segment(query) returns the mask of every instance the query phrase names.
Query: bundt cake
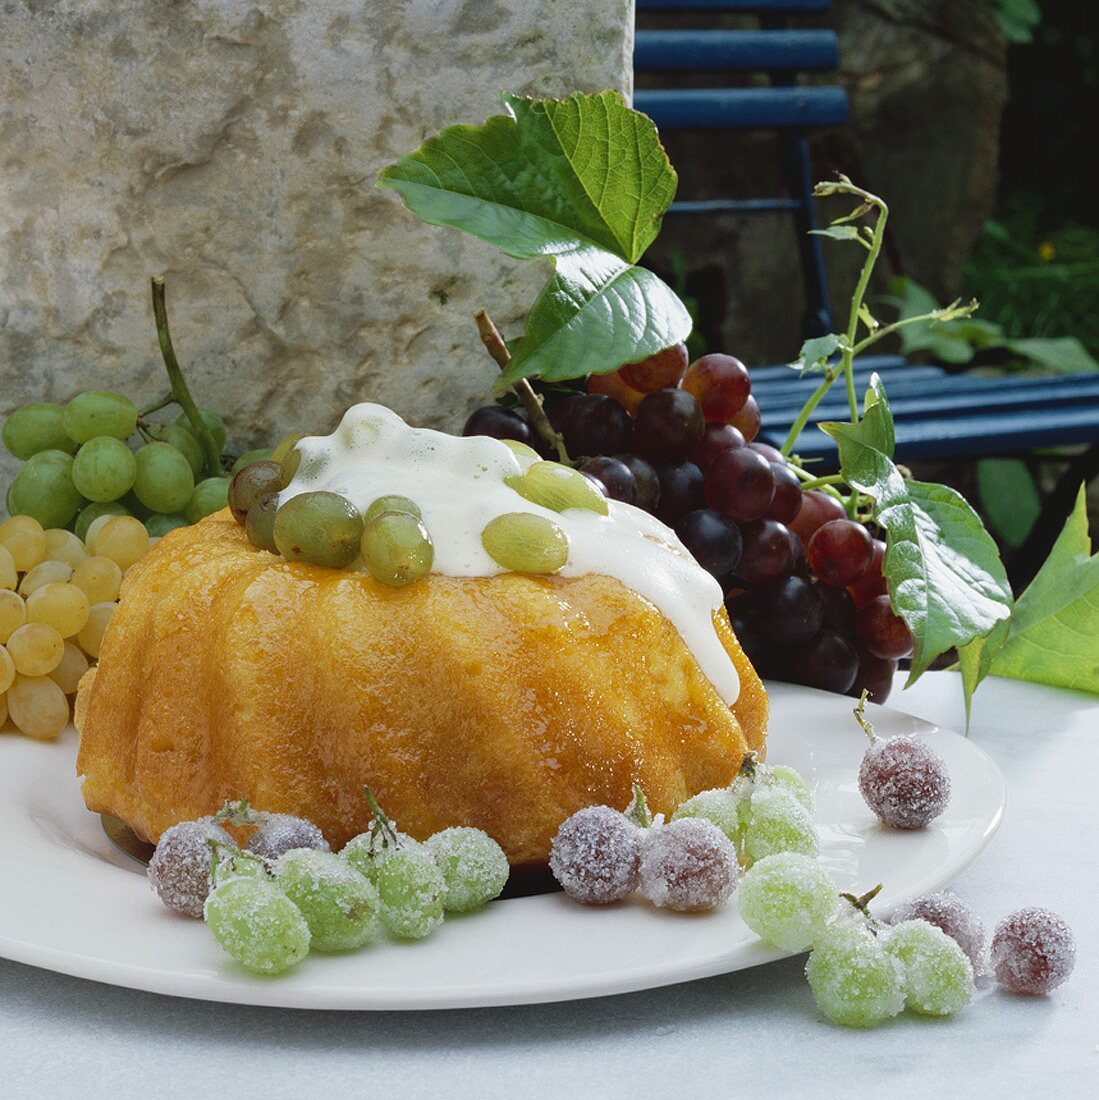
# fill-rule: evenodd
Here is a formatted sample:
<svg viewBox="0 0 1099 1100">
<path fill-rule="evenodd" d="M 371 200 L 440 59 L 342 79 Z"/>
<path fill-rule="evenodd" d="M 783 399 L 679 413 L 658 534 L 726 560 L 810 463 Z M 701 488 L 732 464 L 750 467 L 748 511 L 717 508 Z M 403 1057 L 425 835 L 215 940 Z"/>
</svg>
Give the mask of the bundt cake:
<svg viewBox="0 0 1099 1100">
<path fill-rule="evenodd" d="M 255 546 L 229 509 L 165 536 L 129 574 L 97 664 L 81 684 L 77 708 L 84 796 L 89 809 L 116 815 L 151 842 L 172 824 L 216 811 L 228 799 L 248 798 L 258 808 L 302 815 L 317 823 L 336 847 L 364 829 L 372 815 L 361 791 L 366 784 L 403 830 L 421 838 L 454 824 L 481 827 L 501 843 L 514 866 L 544 864 L 559 823 L 580 807 L 597 802 L 625 806 L 637 781 L 655 812 L 669 813 L 690 794 L 730 782 L 748 750 L 762 751 L 768 710 L 764 689 L 731 630 L 717 585 L 658 521 L 627 505 L 557 510 L 527 497 L 523 480 L 538 458 L 484 437 L 462 439 L 408 427 L 387 409 L 356 405 L 331 437 L 302 439 L 292 456 L 300 465 L 271 508 L 310 491 L 337 493 L 363 515 L 383 493 L 415 499 L 435 553 L 430 573 L 402 587 L 379 581 L 361 560 L 339 570 Z M 486 526 L 506 512 L 539 516 L 562 534 L 569 553 L 564 565 L 541 576 L 505 570 L 487 551 Z"/>
</svg>

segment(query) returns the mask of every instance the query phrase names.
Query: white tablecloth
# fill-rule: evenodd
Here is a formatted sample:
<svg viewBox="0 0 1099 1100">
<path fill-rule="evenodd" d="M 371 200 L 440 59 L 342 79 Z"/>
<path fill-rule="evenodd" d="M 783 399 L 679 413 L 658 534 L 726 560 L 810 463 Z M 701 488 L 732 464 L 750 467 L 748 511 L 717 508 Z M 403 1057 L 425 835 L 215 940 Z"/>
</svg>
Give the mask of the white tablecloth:
<svg viewBox="0 0 1099 1100">
<path fill-rule="evenodd" d="M 388 1015 L 271 1010 L 180 1000 L 92 983 L 0 960 L 0 1097 L 248 1097 L 454 1098 L 459 1097 L 795 1097 L 896 1098 L 1098 1096 L 1099 1080 L 1099 698 L 991 679 L 977 693 L 971 736 L 995 758 L 1007 777 L 1010 797 L 1005 823 L 978 861 L 955 884 L 988 923 L 1025 904 L 1047 905 L 1069 920 L 1078 942 L 1077 969 L 1068 983 L 1045 999 L 1014 998 L 989 987 L 959 1018 L 928 1023 L 905 1015 L 870 1033 L 830 1027 L 817 1016 L 797 958 L 740 973 L 643 993 L 559 1005 Z M 899 677 L 891 705 L 957 730 L 963 726 L 960 686 L 954 674 L 935 672 L 905 693 Z"/>
</svg>

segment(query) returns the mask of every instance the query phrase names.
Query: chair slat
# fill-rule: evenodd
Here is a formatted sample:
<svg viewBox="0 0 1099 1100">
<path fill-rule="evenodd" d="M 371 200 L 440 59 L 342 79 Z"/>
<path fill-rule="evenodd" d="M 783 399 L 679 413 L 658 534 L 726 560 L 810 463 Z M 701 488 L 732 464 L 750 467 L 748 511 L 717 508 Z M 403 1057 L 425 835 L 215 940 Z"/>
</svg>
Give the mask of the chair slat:
<svg viewBox="0 0 1099 1100">
<path fill-rule="evenodd" d="M 782 87 L 722 89 L 653 89 L 636 91 L 633 105 L 654 120 L 658 128 L 685 129 L 819 128 L 844 124 L 850 116 L 845 89 L 835 86 Z"/>
<path fill-rule="evenodd" d="M 763 71 L 818 71 L 834 69 L 839 62 L 838 41 L 834 32 L 823 30 L 639 30 L 635 37 L 633 60 L 635 71 L 681 71 L 726 70 L 758 72 Z"/>
</svg>

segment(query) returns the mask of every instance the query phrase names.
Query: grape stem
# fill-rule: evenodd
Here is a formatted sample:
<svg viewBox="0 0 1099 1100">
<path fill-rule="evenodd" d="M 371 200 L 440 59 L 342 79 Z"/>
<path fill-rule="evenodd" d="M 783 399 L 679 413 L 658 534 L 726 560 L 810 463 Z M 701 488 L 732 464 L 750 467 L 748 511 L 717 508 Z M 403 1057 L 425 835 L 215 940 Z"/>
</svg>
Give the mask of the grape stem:
<svg viewBox="0 0 1099 1100">
<path fill-rule="evenodd" d="M 632 785 L 632 798 L 624 813 L 632 821 L 641 828 L 649 828 L 652 824 L 652 815 L 645 795 L 640 785 L 635 781 Z"/>
<path fill-rule="evenodd" d="M 865 709 L 868 698 L 868 691 L 863 689 L 856 705 L 853 710 L 854 717 L 871 742 L 872 743 L 878 740 L 872 724 L 865 716 Z"/>
<path fill-rule="evenodd" d="M 877 897 L 884 885 L 880 883 L 860 897 L 848 892 L 843 892 L 838 896 L 847 901 L 856 909 L 865 916 L 869 917 L 869 904 Z"/>
<path fill-rule="evenodd" d="M 574 465 L 568 454 L 563 438 L 553 427 L 545 412 L 540 398 L 526 378 L 517 381 L 512 387 L 528 414 L 531 424 L 545 443 L 556 451 L 559 461 L 570 466 Z M 475 311 L 474 317 L 480 336 L 488 352 L 501 370 L 505 370 L 511 358 L 505 342 L 484 308 Z"/>
<path fill-rule="evenodd" d="M 144 408 L 139 413 L 139 420 L 148 416 L 172 404 L 176 403 L 176 399 L 174 394 L 170 392 L 168 394 L 155 403 Z"/>
<path fill-rule="evenodd" d="M 400 847 L 400 839 L 396 828 L 390 819 L 381 808 L 371 788 L 365 785 L 363 789 L 364 796 L 373 815 L 374 821 L 371 831 L 373 836 L 377 836 L 380 840 L 383 848 L 391 846 Z"/>
<path fill-rule="evenodd" d="M 201 447 L 204 459 L 204 469 L 208 476 L 216 476 L 221 473 L 220 457 L 213 436 L 192 397 L 172 345 L 168 324 L 165 297 L 165 282 L 163 276 L 153 276 L 151 282 L 154 315 L 159 344 L 171 387 L 172 399 L 182 408 Z"/>
</svg>

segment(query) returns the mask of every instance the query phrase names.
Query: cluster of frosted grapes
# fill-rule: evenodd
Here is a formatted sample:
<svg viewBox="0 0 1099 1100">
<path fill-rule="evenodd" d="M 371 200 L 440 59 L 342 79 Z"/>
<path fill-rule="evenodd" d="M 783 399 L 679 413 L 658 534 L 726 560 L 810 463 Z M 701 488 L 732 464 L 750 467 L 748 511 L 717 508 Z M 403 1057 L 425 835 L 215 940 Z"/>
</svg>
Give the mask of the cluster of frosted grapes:
<svg viewBox="0 0 1099 1100">
<path fill-rule="evenodd" d="M 170 422 L 145 422 L 133 401 L 121 393 L 92 391 L 76 395 L 66 404 L 36 403 L 16 408 L 3 425 L 3 442 L 9 452 L 24 463 L 7 490 L 6 504 L 9 515 L 30 515 L 45 529 L 70 529 L 83 540 L 93 522 L 103 515 L 134 515 L 144 523 L 155 538 L 174 528 L 194 523 L 225 506 L 229 478 L 207 468 L 203 449 L 185 412 Z M 199 409 L 219 456 L 225 444 L 227 430 L 220 416 L 209 410 Z M 259 455 L 253 451 L 243 462 Z"/>
<path fill-rule="evenodd" d="M 71 717 L 71 699 L 82 676 L 99 655 L 103 637 L 115 609 L 124 575 L 148 548 L 151 540 L 145 525 L 131 516 L 100 515 L 88 526 L 84 539 L 60 527 L 44 529 L 37 519 L 19 513 L 0 523 L 0 730 L 9 719 L 20 732 L 40 740 L 52 740 L 65 728 Z"/>
<path fill-rule="evenodd" d="M 147 875 L 156 893 L 171 911 L 204 919 L 217 941 L 238 963 L 256 974 L 273 975 L 288 971 L 311 951 L 325 953 L 353 951 L 377 939 L 383 930 L 397 939 L 421 939 L 435 930 L 447 912 L 468 912 L 499 896 L 509 876 L 508 860 L 499 845 L 481 830 L 464 827 L 445 829 L 421 844 L 401 832 L 375 806 L 376 818 L 368 831 L 351 840 L 339 854 L 333 853 L 319 828 L 310 821 L 287 814 L 258 812 L 243 803 L 228 803 L 218 815 L 175 825 L 163 834 L 150 861 Z M 247 843 L 240 848 L 225 825 L 249 832 Z"/>
<path fill-rule="evenodd" d="M 589 379 L 586 394 L 574 394 L 547 405 L 549 419 L 579 467 L 610 498 L 638 506 L 668 523 L 699 562 L 721 582 L 735 631 L 752 662 L 767 676 L 858 696 L 865 688 L 876 703 L 886 699 L 898 660 L 910 654 L 913 640 L 903 620 L 893 613 L 882 569 L 886 544 L 849 517 L 838 496 L 826 485 L 803 492 L 802 484 L 812 479 L 773 447 L 756 439 L 761 421 L 748 369 L 732 355 L 708 354 L 689 364 L 686 347 L 680 343 L 647 359 Z M 550 453 L 521 410 L 485 405 L 470 416 L 462 433 L 509 440 Z"/>
</svg>

